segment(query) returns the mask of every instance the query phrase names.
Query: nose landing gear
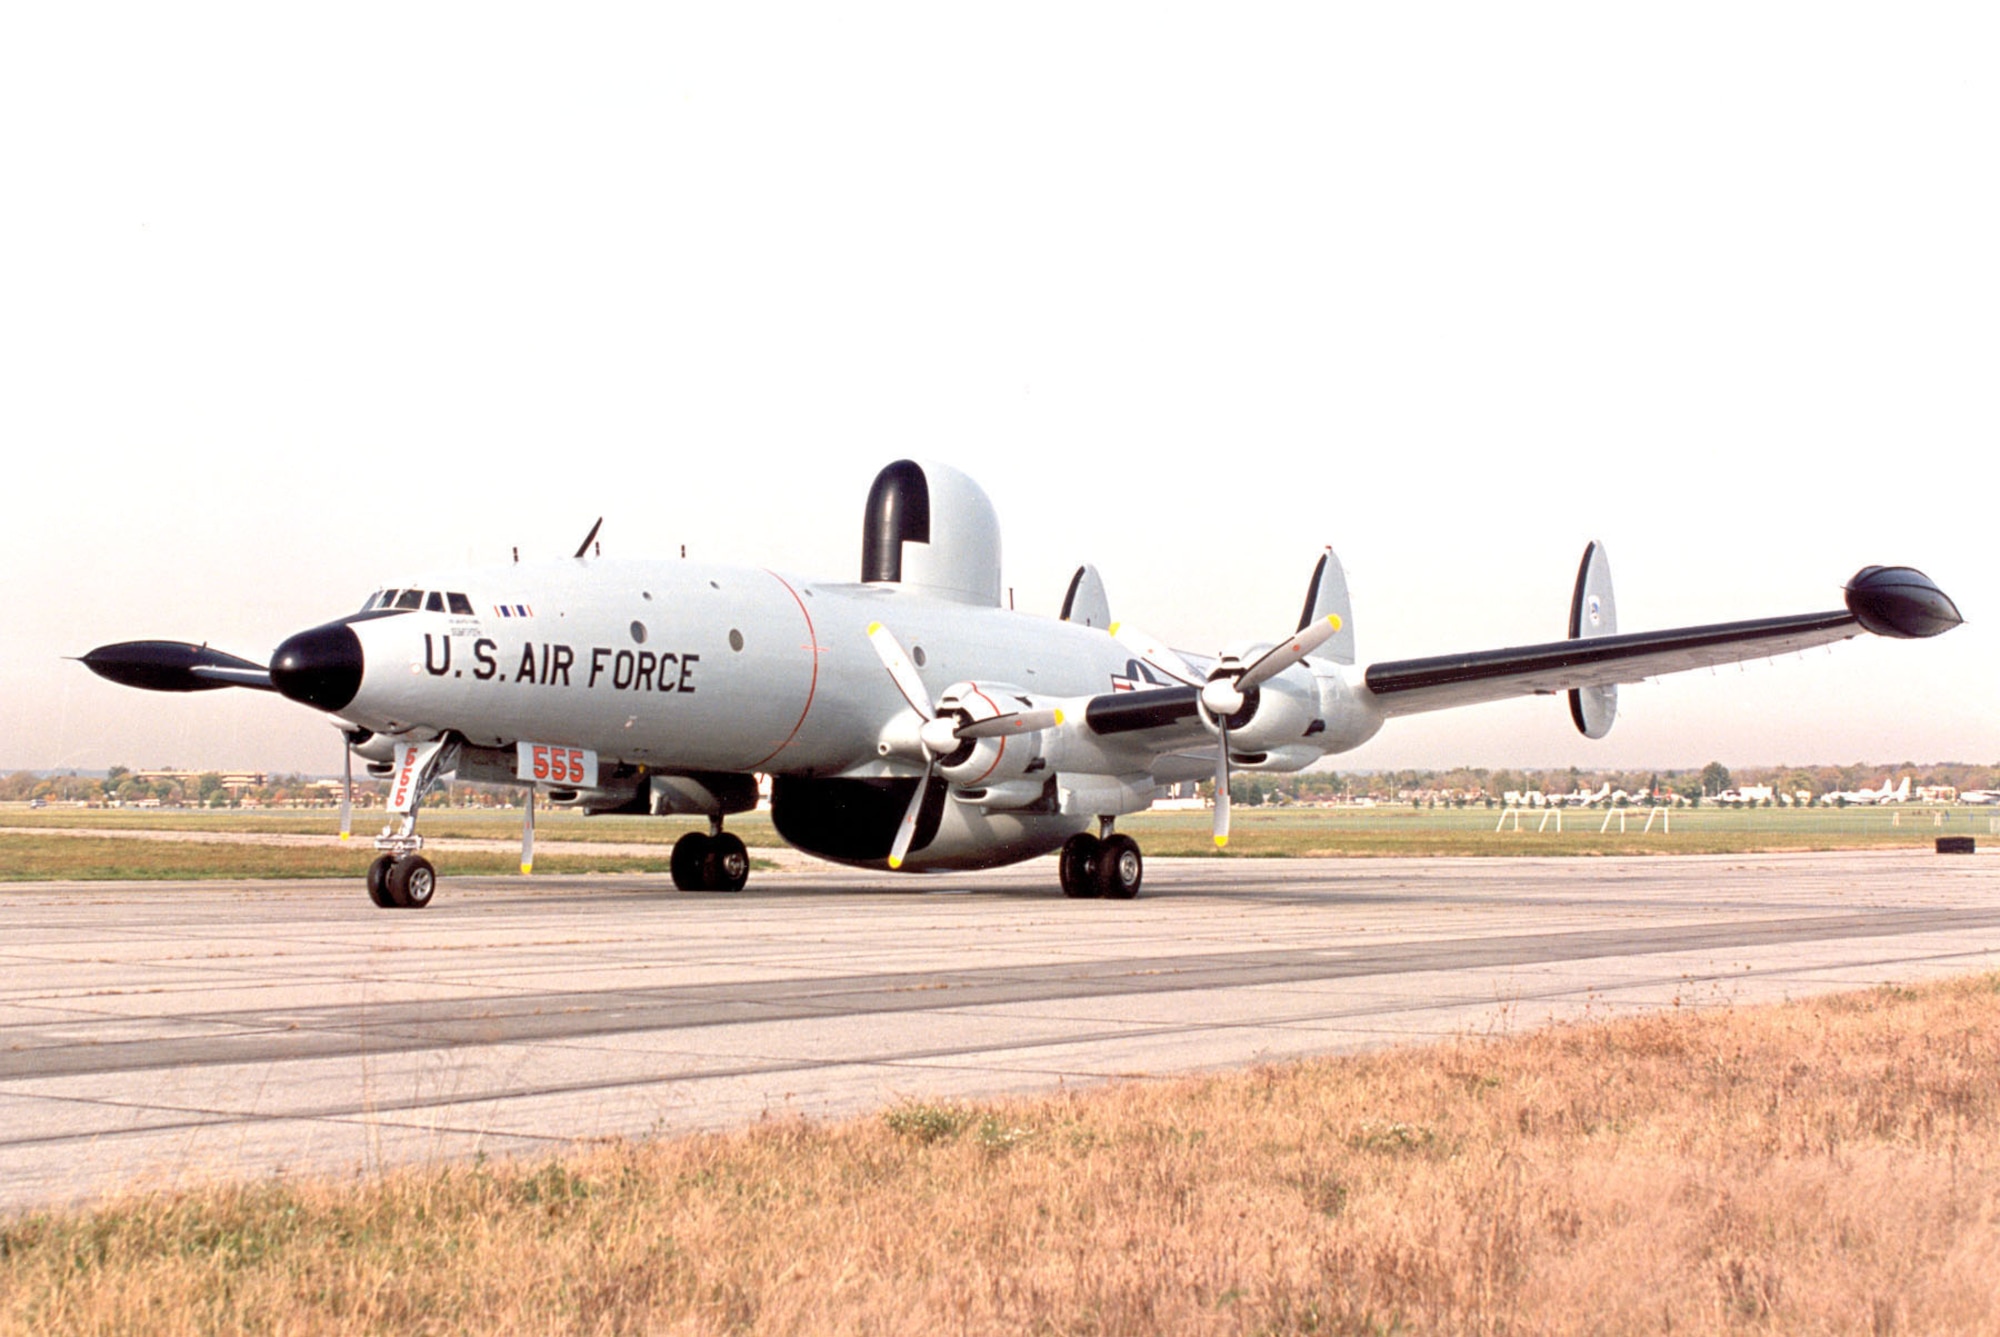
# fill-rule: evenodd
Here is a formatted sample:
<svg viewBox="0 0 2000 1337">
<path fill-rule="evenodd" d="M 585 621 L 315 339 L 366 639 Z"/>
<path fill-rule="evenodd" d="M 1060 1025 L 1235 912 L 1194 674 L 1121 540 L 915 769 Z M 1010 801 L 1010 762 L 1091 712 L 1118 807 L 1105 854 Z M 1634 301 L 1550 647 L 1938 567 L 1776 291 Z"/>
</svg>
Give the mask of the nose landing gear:
<svg viewBox="0 0 2000 1337">
<path fill-rule="evenodd" d="M 420 852 L 424 841 L 415 831 L 418 808 L 423 797 L 438 784 L 440 777 L 457 767 L 459 744 L 446 738 L 422 744 L 398 744 L 391 782 L 390 810 L 403 816 L 400 827 L 386 827 L 374 843 L 379 855 L 369 866 L 366 881 L 369 900 L 379 908 L 424 909 L 434 897 L 437 883 L 436 869 Z"/>
</svg>

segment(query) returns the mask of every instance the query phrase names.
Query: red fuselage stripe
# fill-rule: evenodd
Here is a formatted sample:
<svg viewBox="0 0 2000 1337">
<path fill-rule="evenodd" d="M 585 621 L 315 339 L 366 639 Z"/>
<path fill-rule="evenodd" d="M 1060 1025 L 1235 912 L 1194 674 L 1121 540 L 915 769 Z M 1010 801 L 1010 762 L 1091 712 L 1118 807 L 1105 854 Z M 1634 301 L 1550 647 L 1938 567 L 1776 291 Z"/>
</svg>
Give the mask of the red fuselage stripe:
<svg viewBox="0 0 2000 1337">
<path fill-rule="evenodd" d="M 816 694 L 820 648 L 810 614 L 800 595 L 789 583 L 775 573 L 766 571 L 791 594 L 798 606 L 807 628 L 807 648 L 811 655 L 811 676 L 806 703 L 788 736 L 770 754 L 751 765 L 753 770 L 761 768 L 790 746 L 798 735 L 811 709 Z"/>
</svg>

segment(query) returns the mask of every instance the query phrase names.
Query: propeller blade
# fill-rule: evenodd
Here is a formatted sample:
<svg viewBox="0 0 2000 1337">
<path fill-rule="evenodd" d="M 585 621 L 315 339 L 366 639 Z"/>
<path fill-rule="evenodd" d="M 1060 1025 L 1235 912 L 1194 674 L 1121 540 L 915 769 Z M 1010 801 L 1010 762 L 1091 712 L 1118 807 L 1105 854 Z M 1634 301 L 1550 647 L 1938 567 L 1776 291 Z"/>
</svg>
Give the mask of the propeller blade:
<svg viewBox="0 0 2000 1337">
<path fill-rule="evenodd" d="M 933 765 L 927 764 L 923 778 L 916 790 L 897 829 L 889 856 L 888 865 L 891 870 L 899 870 L 911 846 L 932 776 Z"/>
<path fill-rule="evenodd" d="M 1178 653 L 1143 631 L 1120 622 L 1110 628 L 1111 635 L 1141 660 L 1184 685 L 1199 686 L 1203 680 Z"/>
<path fill-rule="evenodd" d="M 353 786 L 352 767 L 352 749 L 343 735 L 343 786 L 339 838 L 343 841 L 349 840 L 351 835 Z"/>
<path fill-rule="evenodd" d="M 909 658 L 893 634 L 879 622 L 873 622 L 867 628 L 867 636 L 892 680 L 911 707 L 926 722 L 935 716 L 929 695 Z"/>
<path fill-rule="evenodd" d="M 957 728 L 954 735 L 959 741 L 1037 732 L 1058 726 L 1064 722 L 1063 712 L 1055 707 L 1000 715 L 966 724 Z"/>
<path fill-rule="evenodd" d="M 536 792 L 532 786 L 527 789 L 524 818 L 520 867 L 523 874 L 528 875 L 532 873 L 534 854 L 534 821 Z"/>
<path fill-rule="evenodd" d="M 1236 680 L 1237 690 L 1246 692 L 1304 659 L 1339 630 L 1342 622 L 1337 614 L 1330 614 L 1299 631 L 1296 635 L 1274 647 L 1250 665 Z"/>
<path fill-rule="evenodd" d="M 1218 849 L 1226 847 L 1229 837 L 1230 816 L 1229 777 L 1229 757 L 1227 731 L 1225 727 L 1220 730 L 1215 786 L 1213 840 Z"/>
</svg>

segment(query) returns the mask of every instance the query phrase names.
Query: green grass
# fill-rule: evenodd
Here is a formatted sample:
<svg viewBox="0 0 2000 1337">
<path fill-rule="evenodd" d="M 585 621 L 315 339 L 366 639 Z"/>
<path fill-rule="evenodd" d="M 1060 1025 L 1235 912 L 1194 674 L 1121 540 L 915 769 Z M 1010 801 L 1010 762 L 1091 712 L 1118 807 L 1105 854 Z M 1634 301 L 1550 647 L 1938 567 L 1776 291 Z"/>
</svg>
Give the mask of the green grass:
<svg viewBox="0 0 2000 1337">
<path fill-rule="evenodd" d="M 1382 806 L 1354 809 L 1234 809 L 1227 857 L 1454 856 L 1539 856 L 1635 854 L 1705 854 L 1929 846 L 1938 835 L 1987 835 L 1994 813 L 1989 809 L 1684 809 L 1671 814 L 1671 834 L 1657 818 L 1652 832 L 1644 833 L 1645 810 L 1626 810 L 1622 835 L 1615 811 L 1605 833 L 1606 810 L 1563 810 L 1559 832 L 1553 815 L 1542 830 L 1543 812 L 1521 811 L 1518 830 L 1496 831 L 1502 812 L 1483 808 L 1455 810 Z M 1211 815 L 1205 812 L 1155 812 L 1121 820 L 1120 829 L 1137 838 L 1150 856 L 1213 854 Z M 1933 825 L 1933 812 L 1944 813 L 1944 825 Z"/>
<path fill-rule="evenodd" d="M 143 840 L 82 836 L 40 835 L 11 832 L 0 833 L 0 881 L 117 880 L 189 880 L 362 877 L 376 853 L 369 841 L 359 839 L 344 846 L 331 841 L 324 847 Z M 561 854 L 537 849 L 535 873 L 669 873 L 669 852 L 642 856 Z M 434 857 L 452 875 L 518 874 L 519 860 L 516 853 L 454 850 Z"/>
<path fill-rule="evenodd" d="M 1227 854 L 1216 854 L 1207 812 L 1153 812 L 1120 819 L 1120 829 L 1136 837 L 1151 857 L 1448 857 L 1718 854 L 1930 846 L 1938 835 L 1990 836 L 1995 814 L 1990 809 L 1699 809 L 1674 812 L 1670 830 L 1643 831 L 1645 812 L 1628 810 L 1623 834 L 1602 810 L 1565 810 L 1559 831 L 1538 812 L 1522 812 L 1518 830 L 1497 830 L 1498 810 L 1385 807 L 1369 809 L 1236 809 Z M 0 881 L 75 879 L 79 880 L 359 877 L 374 854 L 371 838 L 385 820 L 379 810 L 357 813 L 353 842 L 337 843 L 338 814 L 330 811 L 259 812 L 0 808 Z M 537 816 L 537 872 L 667 872 L 670 846 L 684 832 L 706 827 L 701 819 L 558 813 Z M 425 813 L 419 827 L 426 837 L 518 841 L 519 812 L 444 809 Z M 142 840 L 108 834 L 121 831 L 325 836 L 324 846 Z M 447 852 L 452 874 L 494 874 L 517 871 L 517 854 L 498 850 Z M 781 845 L 766 814 L 731 817 L 729 827 L 754 849 Z M 644 845 L 658 854 L 564 853 L 563 845 L 580 842 Z"/>
<path fill-rule="evenodd" d="M 235 834 L 312 834 L 336 836 L 339 824 L 337 809 L 255 811 L 188 809 L 123 809 L 29 808 L 13 805 L 0 808 L 0 829 L 153 830 Z M 536 840 L 655 844 L 670 846 L 682 833 L 707 827 L 704 819 L 613 815 L 588 817 L 578 812 L 540 810 L 536 813 Z M 514 840 L 519 836 L 523 815 L 517 810 L 425 808 L 420 819 L 420 830 L 426 837 Z M 765 818 L 747 815 L 730 819 L 729 826 L 752 846 L 780 844 Z M 356 838 L 372 835 L 391 819 L 380 809 L 357 809 L 352 820 Z"/>
</svg>

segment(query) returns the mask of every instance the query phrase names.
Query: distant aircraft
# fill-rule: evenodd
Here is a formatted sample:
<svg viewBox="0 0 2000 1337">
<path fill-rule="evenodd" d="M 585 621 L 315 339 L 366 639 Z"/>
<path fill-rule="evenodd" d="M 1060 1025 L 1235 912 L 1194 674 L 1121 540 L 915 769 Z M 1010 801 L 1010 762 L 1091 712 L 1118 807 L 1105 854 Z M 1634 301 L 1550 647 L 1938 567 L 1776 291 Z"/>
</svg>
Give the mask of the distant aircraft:
<svg viewBox="0 0 2000 1337">
<path fill-rule="evenodd" d="M 1879 787 L 1873 789 L 1865 788 L 1854 791 L 1832 791 L 1821 796 L 1819 802 L 1823 805 L 1834 805 L 1841 804 L 1866 806 L 1887 803 L 1901 803 L 1909 800 L 1911 780 L 1906 775 L 1897 787 L 1891 789 L 1890 778 L 1886 776 Z"/>
<path fill-rule="evenodd" d="M 1608 781 L 1596 791 L 1588 791 L 1580 789 L 1574 792 L 1560 796 L 1560 800 L 1564 805 L 1572 807 L 1589 807 L 1605 800 L 1611 795 L 1612 787 Z"/>
<path fill-rule="evenodd" d="M 1079 566 L 1055 619 L 1003 607 L 998 522 L 988 498 L 969 477 L 947 466 L 900 460 L 878 473 L 865 503 L 859 581 L 801 579 L 762 568 L 595 557 L 596 526 L 572 558 L 419 575 L 368 596 L 359 611 L 288 637 L 266 666 L 200 645 L 148 640 L 101 646 L 82 657 L 96 674 L 126 685 L 173 693 L 235 687 L 273 691 L 332 716 L 351 750 L 390 782 L 389 808 L 401 821 L 379 836 L 366 883 L 377 906 L 425 906 L 436 882 L 415 825 L 421 799 L 446 776 L 527 785 L 534 792 L 588 811 L 706 815 L 710 829 L 685 835 L 672 851 L 673 882 L 682 889 L 735 890 L 746 884 L 748 854 L 723 819 L 757 804 L 759 775 L 769 776 L 772 824 L 784 840 L 831 861 L 905 872 L 993 867 L 1059 850 L 1058 880 L 1068 896 L 1131 898 L 1143 881 L 1141 849 L 1115 822 L 1150 806 L 1165 785 L 1213 776 L 1215 844 L 1227 843 L 1231 770 L 1292 771 L 1365 742 L 1392 717 L 1530 694 L 1565 694 L 1576 727 L 1596 739 L 1611 728 L 1618 682 L 1780 654 L 1869 632 L 1899 638 L 1936 636 L 1961 621 L 1952 601 L 1910 567 L 1866 567 L 1847 584 L 1844 609 L 1651 632 L 1617 633 L 1608 558 L 1598 543 L 1587 546 L 1573 589 L 1567 640 L 1358 667 L 1345 575 L 1330 549 L 1314 567 L 1295 629 L 1276 639 L 1234 641 L 1208 656 L 1177 652 L 1127 623 L 1114 623 L 1097 569 Z M 532 821 L 524 830 L 524 868 L 532 859 Z"/>
</svg>

